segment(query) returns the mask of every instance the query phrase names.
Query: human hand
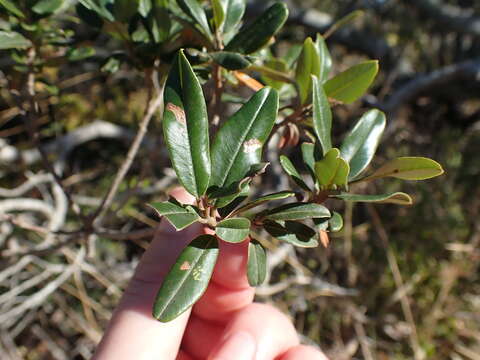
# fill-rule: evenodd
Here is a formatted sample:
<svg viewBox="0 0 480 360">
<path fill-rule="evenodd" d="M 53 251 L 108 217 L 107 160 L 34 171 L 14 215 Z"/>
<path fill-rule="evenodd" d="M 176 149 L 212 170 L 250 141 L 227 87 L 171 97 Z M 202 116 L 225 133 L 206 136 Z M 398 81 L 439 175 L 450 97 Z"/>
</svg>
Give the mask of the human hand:
<svg viewBox="0 0 480 360">
<path fill-rule="evenodd" d="M 327 359 L 320 351 L 308 346 L 301 345 L 294 327 L 288 318 L 272 306 L 257 303 L 253 303 L 254 289 L 249 286 L 246 276 L 246 269 L 248 241 L 238 244 L 230 244 L 220 241 L 220 254 L 210 283 L 205 293 L 195 306 L 171 322 L 162 323 L 153 318 L 151 312 L 155 296 L 165 276 L 184 247 L 197 235 L 209 231 L 195 224 L 179 233 L 162 219 L 155 237 L 149 248 L 143 256 L 130 283 L 123 296 L 94 355 L 94 360 L 175 360 L 194 360 L 201 359 L 224 360 L 321 360 Z M 182 190 L 177 189 L 170 194 L 185 204 L 190 197 Z"/>
</svg>

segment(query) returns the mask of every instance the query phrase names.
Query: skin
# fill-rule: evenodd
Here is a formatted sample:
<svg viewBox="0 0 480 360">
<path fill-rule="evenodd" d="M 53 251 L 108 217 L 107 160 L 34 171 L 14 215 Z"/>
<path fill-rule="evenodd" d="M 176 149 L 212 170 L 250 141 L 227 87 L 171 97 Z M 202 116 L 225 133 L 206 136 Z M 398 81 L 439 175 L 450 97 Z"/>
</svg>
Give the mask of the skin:
<svg viewBox="0 0 480 360">
<path fill-rule="evenodd" d="M 155 296 L 165 276 L 184 247 L 196 236 L 209 230 L 195 225 L 177 233 L 167 222 L 162 221 L 150 246 L 143 256 L 130 283 L 113 315 L 94 356 L 93 360 L 155 360 L 198 360 L 202 359 L 217 360 L 328 360 L 319 350 L 308 346 L 300 345 L 298 336 L 292 323 L 285 315 L 272 306 L 253 302 L 254 289 L 249 286 L 246 276 L 246 270 L 248 239 L 240 244 L 230 244 L 220 241 L 220 253 L 212 279 L 205 293 L 193 308 L 169 323 L 162 323 L 152 318 L 151 311 Z M 185 203 L 192 200 L 182 189 L 174 189 L 171 194 L 181 202 Z"/>
</svg>

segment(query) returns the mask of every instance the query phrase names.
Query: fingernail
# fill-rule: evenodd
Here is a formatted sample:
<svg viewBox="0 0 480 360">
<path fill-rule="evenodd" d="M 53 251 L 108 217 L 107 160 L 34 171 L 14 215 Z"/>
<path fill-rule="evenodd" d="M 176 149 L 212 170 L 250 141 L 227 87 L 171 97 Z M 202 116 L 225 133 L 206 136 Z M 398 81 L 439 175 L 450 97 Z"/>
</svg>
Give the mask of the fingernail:
<svg viewBox="0 0 480 360">
<path fill-rule="evenodd" d="M 253 337 L 250 333 L 243 331 L 237 331 L 239 332 L 234 332 L 226 336 L 222 342 L 214 349 L 208 359 L 211 360 L 253 360 L 255 356 L 256 348 L 256 343 Z"/>
</svg>

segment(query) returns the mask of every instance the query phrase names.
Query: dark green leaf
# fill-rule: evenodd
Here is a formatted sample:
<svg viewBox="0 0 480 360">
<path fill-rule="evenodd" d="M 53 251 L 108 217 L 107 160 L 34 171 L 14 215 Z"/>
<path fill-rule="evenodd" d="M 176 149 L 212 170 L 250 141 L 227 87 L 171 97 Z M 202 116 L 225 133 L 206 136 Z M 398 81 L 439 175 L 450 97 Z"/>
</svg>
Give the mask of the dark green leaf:
<svg viewBox="0 0 480 360">
<path fill-rule="evenodd" d="M 11 31 L 0 31 L 0 50 L 11 49 L 20 49 L 29 47 L 32 45 L 31 42 L 19 33 Z"/>
<path fill-rule="evenodd" d="M 178 4 L 185 13 L 198 25 L 202 32 L 207 38 L 211 40 L 213 38 L 204 9 L 199 3 L 198 0 L 177 0 Z"/>
<path fill-rule="evenodd" d="M 285 22 L 288 16 L 288 9 L 285 3 L 275 3 L 261 15 L 249 26 L 239 31 L 227 45 L 225 48 L 226 51 L 232 51 L 244 54 L 249 54 L 258 50 L 267 44 L 274 35 L 278 32 Z"/>
<path fill-rule="evenodd" d="M 335 76 L 324 84 L 324 88 L 327 96 L 347 104 L 356 100 L 365 93 L 368 88 L 372 83 L 378 71 L 378 63 L 377 59 L 372 61 L 367 61 L 356 65 Z"/>
<path fill-rule="evenodd" d="M 378 178 L 389 177 L 393 177 L 406 180 L 423 180 L 435 177 L 440 175 L 444 172 L 441 165 L 437 162 L 431 159 L 423 157 L 399 157 L 388 162 L 378 169 L 373 174 L 362 180 L 372 180 Z"/>
<path fill-rule="evenodd" d="M 180 51 L 174 61 L 167 80 L 164 95 L 165 110 L 163 120 L 163 130 L 170 157 L 179 180 L 186 190 L 197 198 L 203 195 L 208 187 L 210 176 L 210 167 L 208 121 L 206 106 L 201 86 L 184 54 Z"/>
<path fill-rule="evenodd" d="M 257 286 L 261 285 L 264 281 L 266 277 L 266 270 L 267 265 L 266 260 L 266 252 L 262 245 L 256 240 L 252 239 L 249 244 L 248 250 L 247 274 L 249 285 L 252 286 Z"/>
<path fill-rule="evenodd" d="M 149 204 L 157 212 L 159 216 L 164 216 L 177 230 L 181 230 L 199 220 L 200 218 L 196 211 L 190 206 L 186 206 L 182 205 L 175 200 L 171 199 L 166 202 L 160 202 Z"/>
<path fill-rule="evenodd" d="M 114 13 L 115 19 L 121 22 L 127 22 L 136 14 L 139 7 L 139 0 L 116 0 L 114 3 Z"/>
<path fill-rule="evenodd" d="M 374 109 L 365 113 L 359 120 L 355 126 L 345 139 L 342 144 L 340 149 L 342 158 L 349 162 L 350 168 L 349 180 L 355 179 L 368 165 L 374 156 L 384 130 L 386 122 L 385 114 L 378 110 Z"/>
<path fill-rule="evenodd" d="M 313 112 L 313 121 L 314 129 L 323 151 L 324 156 L 332 147 L 331 136 L 332 119 L 332 115 L 328 99 L 323 88 L 321 80 L 317 76 L 312 76 L 313 92 L 312 98 Z"/>
<path fill-rule="evenodd" d="M 310 191 L 309 187 L 306 185 L 301 176 L 290 160 L 285 156 L 281 154 L 280 159 L 280 163 L 282 167 L 288 175 L 290 175 L 297 185 L 298 185 L 302 188 L 307 191 Z"/>
<path fill-rule="evenodd" d="M 309 170 L 312 174 L 315 179 L 314 173 L 315 175 L 315 164 L 317 157 L 315 146 L 313 143 L 302 143 L 301 145 L 302 157 L 304 162 Z"/>
<path fill-rule="evenodd" d="M 65 0 L 40 0 L 32 7 L 32 11 L 40 15 L 51 14 L 58 10 L 63 4 Z"/>
<path fill-rule="evenodd" d="M 332 217 L 328 220 L 329 230 L 332 232 L 336 232 L 340 231 L 343 227 L 343 219 L 341 215 L 337 212 L 333 212 L 332 215 Z"/>
<path fill-rule="evenodd" d="M 314 203 L 304 203 L 301 202 L 297 203 L 292 203 L 284 205 L 268 211 L 264 217 L 265 218 L 271 220 L 301 220 L 309 218 L 328 218 L 331 216 L 330 212 L 327 208 L 322 205 Z"/>
<path fill-rule="evenodd" d="M 245 218 L 231 218 L 220 221 L 217 225 L 216 228 L 216 235 L 223 240 L 230 243 L 238 243 L 244 241 L 248 235 L 250 230 L 250 221 Z"/>
<path fill-rule="evenodd" d="M 15 5 L 15 3 L 9 0 L 0 0 L 0 6 L 4 7 L 5 9 L 14 15 L 20 18 L 24 18 L 25 16 L 21 10 Z M 0 43 L 0 48 L 1 46 L 1 41 Z"/>
<path fill-rule="evenodd" d="M 268 88 L 263 88 L 252 97 L 242 108 L 226 121 L 216 134 L 211 150 L 212 164 L 212 176 L 210 185 L 221 187 L 227 186 L 233 182 L 241 180 L 247 173 L 250 169 L 252 165 L 260 163 L 263 146 L 271 131 L 278 111 L 278 96 L 275 90 Z"/>
<path fill-rule="evenodd" d="M 77 14 L 81 20 L 90 26 L 94 28 L 101 28 L 103 24 L 103 22 L 102 18 L 98 13 L 79 3 L 75 7 Z"/>
<path fill-rule="evenodd" d="M 310 97 L 312 89 L 312 80 L 311 76 L 314 75 L 318 76 L 320 73 L 320 58 L 316 47 L 311 38 L 307 38 L 304 42 L 302 50 L 297 62 L 295 78 L 298 86 L 301 104 L 306 103 Z"/>
<path fill-rule="evenodd" d="M 216 63 L 229 70 L 238 70 L 243 69 L 247 67 L 251 64 L 245 57 L 238 53 L 223 51 L 219 51 L 221 52 L 216 52 L 210 53 L 211 56 Z"/>
<path fill-rule="evenodd" d="M 222 189 L 217 193 L 212 194 L 212 198 L 216 199 L 215 204 L 216 208 L 223 208 L 225 207 L 239 197 L 247 197 L 250 191 L 250 185 L 249 187 L 250 180 L 246 181 L 242 181 L 233 183 L 227 187 Z M 221 190 L 225 190 L 224 195 L 220 192 Z M 221 195 L 217 197 L 214 195 Z"/>
<path fill-rule="evenodd" d="M 318 246 L 318 242 L 316 238 L 316 232 L 309 227 L 301 223 L 292 221 L 266 221 L 264 225 L 265 230 L 273 237 L 281 241 L 287 242 L 299 247 L 304 247 L 309 248 Z"/>
<path fill-rule="evenodd" d="M 211 235 L 200 235 L 187 246 L 182 252 L 168 274 L 165 278 L 161 287 L 158 292 L 154 303 L 153 312 L 153 316 L 161 322 L 168 322 L 174 319 L 180 315 L 193 305 L 204 293 L 210 280 L 219 252 L 217 239 Z"/>
<path fill-rule="evenodd" d="M 283 192 L 279 192 L 266 195 L 256 199 L 249 203 L 241 207 L 234 212 L 234 214 L 239 214 L 253 208 L 261 205 L 267 202 L 272 201 L 285 199 L 290 197 L 295 196 L 295 193 L 290 191 L 281 191 Z"/>
<path fill-rule="evenodd" d="M 318 77 L 321 83 L 325 83 L 327 80 L 331 70 L 332 66 L 332 59 L 325 41 L 321 35 L 317 33 L 315 44 L 317 51 L 319 55 L 320 63 L 320 68 L 319 72 Z"/>
<path fill-rule="evenodd" d="M 335 195 L 334 197 L 339 198 L 346 201 L 357 202 L 367 202 L 386 203 L 390 203 L 402 205 L 411 205 L 413 202 L 411 198 L 408 194 L 401 192 L 395 192 L 393 193 L 377 195 L 371 195 L 355 194 L 343 193 L 339 195 Z"/>
<path fill-rule="evenodd" d="M 245 5 L 245 0 L 221 0 L 223 4 L 224 9 L 226 9 L 225 14 L 225 19 L 224 23 L 223 28 L 224 33 L 228 33 L 236 28 L 240 22 L 242 18 L 245 11 L 246 3 Z"/>
</svg>

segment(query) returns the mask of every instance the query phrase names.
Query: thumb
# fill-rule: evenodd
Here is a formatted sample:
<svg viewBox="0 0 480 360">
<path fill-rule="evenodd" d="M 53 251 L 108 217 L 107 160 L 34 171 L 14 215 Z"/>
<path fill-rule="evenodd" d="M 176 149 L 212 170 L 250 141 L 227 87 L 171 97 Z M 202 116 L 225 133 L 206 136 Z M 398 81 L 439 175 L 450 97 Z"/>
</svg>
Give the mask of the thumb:
<svg viewBox="0 0 480 360">
<path fill-rule="evenodd" d="M 94 356 L 93 360 L 125 359 L 148 360 L 159 359 L 172 360 L 176 358 L 183 334 L 191 311 L 186 312 L 171 322 L 161 323 L 152 317 L 152 307 L 157 292 L 164 278 L 184 247 L 201 232 L 201 226 L 195 225 L 178 232 L 163 219 L 156 232 L 154 239 L 139 263 L 134 275 L 113 315 L 111 320 Z M 182 190 L 176 189 L 170 194 L 181 202 L 186 203 L 192 199 Z"/>
</svg>

